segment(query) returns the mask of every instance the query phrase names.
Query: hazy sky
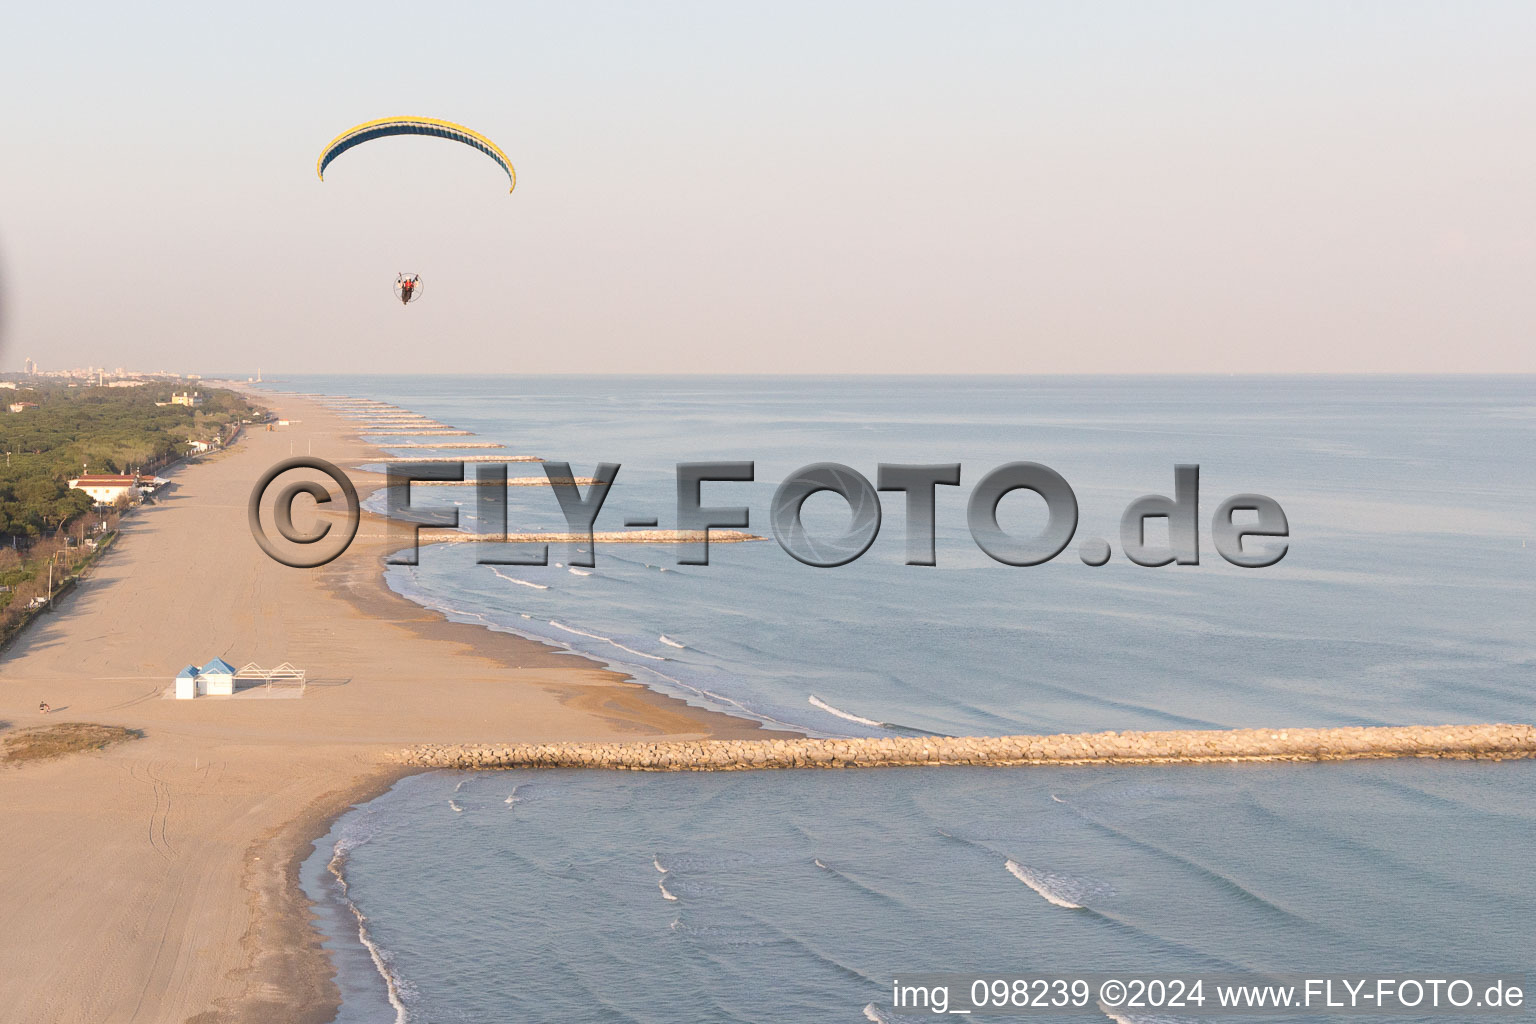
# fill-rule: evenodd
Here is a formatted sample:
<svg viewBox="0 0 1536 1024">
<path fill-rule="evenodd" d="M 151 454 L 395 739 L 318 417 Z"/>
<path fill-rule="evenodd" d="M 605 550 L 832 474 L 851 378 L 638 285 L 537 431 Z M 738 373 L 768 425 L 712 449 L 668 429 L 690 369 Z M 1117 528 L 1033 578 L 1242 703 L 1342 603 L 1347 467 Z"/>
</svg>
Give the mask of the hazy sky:
<svg viewBox="0 0 1536 1024">
<path fill-rule="evenodd" d="M 156 3 L 11 4 L 0 32 L 0 183 L 1 367 L 101 365 L 189 371 L 927 372 L 1536 371 L 1536 4 L 1300 3 L 493 3 Z M 496 139 L 520 172 L 514 195 L 493 163 L 469 148 L 430 138 L 386 139 L 344 154 L 319 183 L 313 165 L 321 146 L 352 123 L 402 113 L 458 120 Z M 423 274 L 423 299 L 402 309 L 390 294 L 397 270 Z"/>
</svg>

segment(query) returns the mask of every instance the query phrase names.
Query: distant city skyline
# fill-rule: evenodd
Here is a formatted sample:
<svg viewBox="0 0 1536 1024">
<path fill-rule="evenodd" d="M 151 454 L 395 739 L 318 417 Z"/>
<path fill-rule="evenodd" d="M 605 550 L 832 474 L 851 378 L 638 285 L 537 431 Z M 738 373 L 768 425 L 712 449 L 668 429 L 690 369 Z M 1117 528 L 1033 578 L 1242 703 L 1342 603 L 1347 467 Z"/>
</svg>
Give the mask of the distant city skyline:
<svg viewBox="0 0 1536 1024">
<path fill-rule="evenodd" d="M 544 373 L 1536 373 L 1536 258 L 1534 6 L 1519 3 L 965 4 L 616 5 L 385 7 L 348 2 L 331 5 L 28 5 L 8 15 L 6 199 L 0 206 L 0 367 L 178 367 L 182 373 L 429 372 Z M 466 123 L 497 141 L 517 167 L 518 187 L 469 148 L 432 138 L 383 139 L 344 154 L 318 182 L 313 162 L 324 143 L 356 122 L 401 113 Z M 426 291 L 406 309 L 390 292 L 397 271 L 421 273 Z"/>
</svg>

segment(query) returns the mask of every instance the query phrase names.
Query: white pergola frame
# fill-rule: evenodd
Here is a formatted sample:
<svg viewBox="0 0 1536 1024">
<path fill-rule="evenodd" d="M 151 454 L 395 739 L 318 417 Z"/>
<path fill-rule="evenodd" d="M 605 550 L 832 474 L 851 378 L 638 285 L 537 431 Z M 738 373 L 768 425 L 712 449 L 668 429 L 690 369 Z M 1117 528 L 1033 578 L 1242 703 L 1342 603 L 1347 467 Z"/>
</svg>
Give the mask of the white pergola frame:
<svg viewBox="0 0 1536 1024">
<path fill-rule="evenodd" d="M 303 688 L 306 684 L 306 670 L 297 668 L 287 661 L 271 669 L 265 668 L 251 661 L 239 669 L 235 674 L 235 680 L 253 680 L 263 684 L 270 690 L 274 683 L 289 686 L 296 685 Z"/>
</svg>

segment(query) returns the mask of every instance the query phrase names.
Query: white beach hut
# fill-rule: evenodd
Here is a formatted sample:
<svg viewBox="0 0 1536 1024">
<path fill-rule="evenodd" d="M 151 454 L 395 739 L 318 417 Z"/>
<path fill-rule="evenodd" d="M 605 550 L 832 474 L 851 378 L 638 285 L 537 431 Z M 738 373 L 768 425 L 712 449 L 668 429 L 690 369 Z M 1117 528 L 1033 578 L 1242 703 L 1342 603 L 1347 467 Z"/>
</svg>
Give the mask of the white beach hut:
<svg viewBox="0 0 1536 1024">
<path fill-rule="evenodd" d="M 175 699 L 192 699 L 196 697 L 199 689 L 198 682 L 199 670 L 196 666 L 188 665 L 178 673 L 175 679 Z"/>
<path fill-rule="evenodd" d="M 198 689 L 203 693 L 209 695 L 232 695 L 234 691 L 235 668 L 221 658 L 215 657 L 202 667 L 198 675 Z"/>
</svg>

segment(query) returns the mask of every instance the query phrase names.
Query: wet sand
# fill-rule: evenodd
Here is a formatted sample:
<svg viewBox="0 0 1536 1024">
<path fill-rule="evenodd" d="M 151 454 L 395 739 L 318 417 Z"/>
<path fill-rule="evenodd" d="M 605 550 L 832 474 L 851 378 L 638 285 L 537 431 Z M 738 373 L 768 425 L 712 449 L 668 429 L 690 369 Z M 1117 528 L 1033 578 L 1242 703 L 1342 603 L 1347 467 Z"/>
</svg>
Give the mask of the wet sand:
<svg viewBox="0 0 1536 1024">
<path fill-rule="evenodd" d="M 143 730 L 144 738 L 98 752 L 0 770 L 0 804 L 7 812 L 0 850 L 0 999 L 8 1019 L 35 1021 L 322 1022 L 333 1017 L 339 997 L 297 878 L 298 865 L 339 812 L 388 788 L 405 770 L 389 756 L 412 744 L 731 738 L 770 735 L 755 724 L 689 707 L 576 656 L 510 635 L 447 620 L 388 591 L 380 573 L 388 543 L 381 521 L 365 515 L 357 540 L 342 558 L 319 570 L 292 569 L 267 559 L 250 536 L 245 513 L 250 489 L 262 472 L 284 457 L 310 452 L 346 468 L 377 459 L 377 449 L 359 439 L 363 427 L 302 398 L 261 398 L 295 424 L 275 431 L 249 430 L 234 448 L 175 471 L 160 501 L 125 518 L 122 538 L 85 580 L 0 655 L 0 727 L 7 730 L 52 722 L 97 722 Z M 312 682 L 301 699 L 267 699 L 251 694 L 177 702 L 164 696 L 179 668 L 217 656 L 236 664 L 293 662 Z M 365 495 L 382 477 L 350 472 Z M 43 699 L 56 709 L 45 719 L 36 709 Z"/>
</svg>

